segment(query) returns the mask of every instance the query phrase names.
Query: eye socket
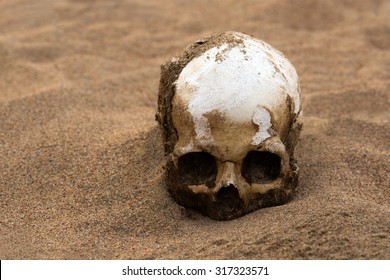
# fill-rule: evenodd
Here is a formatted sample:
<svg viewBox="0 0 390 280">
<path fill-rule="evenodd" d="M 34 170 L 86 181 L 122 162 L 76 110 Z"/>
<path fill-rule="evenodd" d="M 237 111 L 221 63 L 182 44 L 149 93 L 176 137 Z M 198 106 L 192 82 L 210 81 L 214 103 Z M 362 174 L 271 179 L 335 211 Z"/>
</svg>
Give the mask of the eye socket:
<svg viewBox="0 0 390 280">
<path fill-rule="evenodd" d="M 179 171 L 179 175 L 182 179 L 184 184 L 193 185 L 197 185 L 211 183 L 215 182 L 217 171 L 217 166 L 215 158 L 210 154 L 206 152 L 192 152 L 184 155 L 180 157 L 178 161 Z"/>
<path fill-rule="evenodd" d="M 281 168 L 281 161 L 280 157 L 272 153 L 268 152 L 250 151 L 244 159 L 241 172 L 244 179 L 250 184 L 255 183 L 269 183 L 275 180 L 279 176 Z"/>
</svg>

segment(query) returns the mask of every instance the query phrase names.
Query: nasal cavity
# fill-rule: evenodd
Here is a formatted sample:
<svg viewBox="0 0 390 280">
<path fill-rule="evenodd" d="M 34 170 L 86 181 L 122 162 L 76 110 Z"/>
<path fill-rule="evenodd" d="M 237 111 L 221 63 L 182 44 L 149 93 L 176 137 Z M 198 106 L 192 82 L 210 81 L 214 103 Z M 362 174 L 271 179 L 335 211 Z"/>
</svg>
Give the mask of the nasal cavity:
<svg viewBox="0 0 390 280">
<path fill-rule="evenodd" d="M 228 185 L 230 186 L 223 187 L 219 190 L 216 196 L 217 200 L 216 203 L 219 209 L 226 213 L 232 213 L 236 212 L 242 208 L 243 206 L 243 202 L 240 197 L 239 194 L 238 190 L 232 185 Z"/>
</svg>

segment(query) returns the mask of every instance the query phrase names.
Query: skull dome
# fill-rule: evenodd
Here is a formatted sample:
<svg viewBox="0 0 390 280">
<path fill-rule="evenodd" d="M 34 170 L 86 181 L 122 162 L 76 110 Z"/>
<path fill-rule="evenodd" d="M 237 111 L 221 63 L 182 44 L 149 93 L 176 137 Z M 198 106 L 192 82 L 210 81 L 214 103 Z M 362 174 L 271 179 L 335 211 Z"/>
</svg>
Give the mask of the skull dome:
<svg viewBox="0 0 390 280">
<path fill-rule="evenodd" d="M 157 119 L 162 130 L 167 163 L 165 182 L 172 196 L 179 204 L 195 209 L 215 220 L 226 220 L 233 219 L 260 208 L 282 204 L 290 199 L 298 183 L 298 168 L 294 159 L 294 152 L 302 125 L 300 120 L 301 112 L 301 102 L 298 77 L 295 69 L 283 54 L 264 42 L 239 32 L 225 32 L 196 42 L 189 46 L 185 50 L 162 66 L 159 94 Z"/>
</svg>

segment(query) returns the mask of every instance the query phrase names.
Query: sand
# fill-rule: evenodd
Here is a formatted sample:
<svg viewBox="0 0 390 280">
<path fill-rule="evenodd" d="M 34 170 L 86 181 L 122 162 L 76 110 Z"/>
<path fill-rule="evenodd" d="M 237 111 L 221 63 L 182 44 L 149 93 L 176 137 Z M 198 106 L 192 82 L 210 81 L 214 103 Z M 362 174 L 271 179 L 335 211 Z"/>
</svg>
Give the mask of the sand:
<svg viewBox="0 0 390 280">
<path fill-rule="evenodd" d="M 390 40 L 390 1 L 311 1 L 307 0 L 241 1 L 127 1 L 13 0 L 0 3 L 0 259 L 390 259 L 390 152 Z M 215 221 L 177 205 L 170 197 L 163 184 L 164 160 L 161 136 L 154 118 L 161 65 L 187 45 L 205 36 L 229 30 L 241 31 L 262 39 L 285 53 L 295 66 L 300 77 L 303 100 L 304 126 L 296 155 L 301 172 L 296 197 L 286 205 L 262 209 L 232 221 Z"/>
</svg>

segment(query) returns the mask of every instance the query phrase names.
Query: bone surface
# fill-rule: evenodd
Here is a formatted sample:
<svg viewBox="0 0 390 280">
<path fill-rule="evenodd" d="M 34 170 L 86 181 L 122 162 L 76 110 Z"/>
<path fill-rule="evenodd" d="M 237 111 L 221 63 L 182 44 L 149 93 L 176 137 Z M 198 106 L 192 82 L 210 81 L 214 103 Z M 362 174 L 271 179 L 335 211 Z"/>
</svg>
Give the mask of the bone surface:
<svg viewBox="0 0 390 280">
<path fill-rule="evenodd" d="M 163 67 L 159 95 L 159 107 L 157 118 L 163 130 L 168 163 L 166 183 L 175 200 L 181 204 L 197 209 L 212 218 L 223 220 L 235 218 L 259 208 L 284 203 L 290 198 L 297 184 L 298 169 L 294 159 L 294 150 L 301 127 L 300 117 L 301 107 L 298 76 L 295 69 L 283 54 L 264 42 L 239 32 L 226 32 L 195 43 L 169 62 Z"/>
<path fill-rule="evenodd" d="M 270 116 L 262 109 L 256 108 L 260 104 L 272 110 L 287 105 L 284 98 L 280 98 L 281 92 L 289 95 L 293 101 L 294 113 L 298 113 L 300 109 L 300 98 L 298 88 L 298 78 L 295 70 L 291 64 L 282 54 L 263 42 L 242 34 L 233 34 L 237 39 L 243 42 L 232 48 L 227 44 L 212 48 L 188 63 L 181 73 L 176 83 L 177 92 L 181 92 L 179 97 L 182 102 L 186 103 L 193 118 L 197 139 L 203 142 L 212 141 L 210 126 L 205 115 L 214 110 L 235 122 L 247 122 L 251 120 L 265 124 L 270 121 Z M 259 125 L 259 133 L 256 138 L 264 139 L 267 135 L 265 127 Z"/>
</svg>

